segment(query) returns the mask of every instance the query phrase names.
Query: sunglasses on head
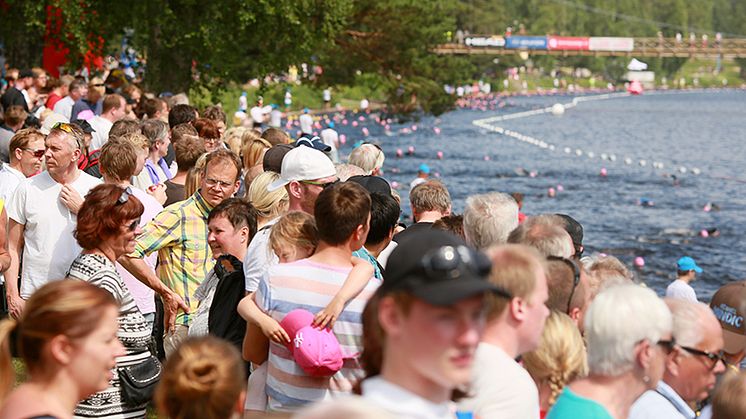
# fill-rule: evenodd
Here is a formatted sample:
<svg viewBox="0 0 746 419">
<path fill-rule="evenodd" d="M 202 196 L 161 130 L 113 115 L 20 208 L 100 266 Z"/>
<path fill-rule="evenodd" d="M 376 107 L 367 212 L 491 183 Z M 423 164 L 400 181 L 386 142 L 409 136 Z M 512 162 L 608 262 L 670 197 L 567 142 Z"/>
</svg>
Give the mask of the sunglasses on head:
<svg viewBox="0 0 746 419">
<path fill-rule="evenodd" d="M 567 306 L 566 314 L 570 315 L 569 314 L 571 307 L 572 300 L 574 296 L 575 291 L 580 281 L 580 270 L 577 264 L 573 261 L 564 257 L 549 255 L 546 260 L 555 261 L 560 261 L 566 264 L 572 269 L 573 273 L 573 282 L 570 295 L 568 299 Z"/>
<path fill-rule="evenodd" d="M 79 149 L 83 151 L 83 147 L 80 141 L 72 124 L 67 123 L 63 122 L 56 122 L 52 127 L 52 129 L 58 129 L 63 131 L 72 135 L 74 139 L 75 139 Z"/>
<path fill-rule="evenodd" d="M 425 269 L 427 275 L 433 277 L 441 277 L 445 276 L 450 279 L 458 279 L 464 274 L 464 270 L 481 277 L 488 275 L 491 269 L 491 262 L 484 256 L 463 245 L 458 246 L 443 246 L 433 250 L 424 255 L 420 262 Z M 506 290 L 498 288 L 494 294 L 508 299 L 512 299 L 512 295 Z"/>
<path fill-rule="evenodd" d="M 132 195 L 133 191 L 131 187 L 127 186 L 122 192 L 115 205 L 122 205 L 128 202 L 130 196 Z"/>
</svg>

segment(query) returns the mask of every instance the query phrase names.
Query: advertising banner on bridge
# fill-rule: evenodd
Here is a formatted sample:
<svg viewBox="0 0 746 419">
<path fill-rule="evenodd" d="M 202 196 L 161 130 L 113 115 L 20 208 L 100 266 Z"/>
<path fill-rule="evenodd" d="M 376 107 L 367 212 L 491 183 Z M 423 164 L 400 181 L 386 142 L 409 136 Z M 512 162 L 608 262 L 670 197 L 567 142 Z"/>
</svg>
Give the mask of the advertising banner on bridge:
<svg viewBox="0 0 746 419">
<path fill-rule="evenodd" d="M 547 49 L 547 37 L 531 36 L 513 36 L 505 38 L 505 47 L 511 49 Z"/>
<path fill-rule="evenodd" d="M 475 47 L 505 47 L 505 39 L 501 36 L 492 36 L 488 37 L 484 36 L 470 36 L 466 37 L 464 41 L 465 45 Z"/>
<path fill-rule="evenodd" d="M 634 48 L 634 38 L 610 37 L 589 37 L 589 50 L 594 51 L 632 51 Z"/>
<path fill-rule="evenodd" d="M 585 37 L 568 37 L 552 36 L 547 37 L 548 50 L 589 50 L 589 38 Z"/>
</svg>

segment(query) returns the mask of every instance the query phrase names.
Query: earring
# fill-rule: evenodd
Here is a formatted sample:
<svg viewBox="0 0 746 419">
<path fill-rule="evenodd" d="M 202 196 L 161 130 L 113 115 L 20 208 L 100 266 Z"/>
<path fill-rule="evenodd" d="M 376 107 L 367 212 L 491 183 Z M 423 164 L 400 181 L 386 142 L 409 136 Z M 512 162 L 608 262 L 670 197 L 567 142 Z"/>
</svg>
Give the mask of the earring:
<svg viewBox="0 0 746 419">
<path fill-rule="evenodd" d="M 643 382 L 647 384 L 648 383 L 650 382 L 650 378 L 646 375 L 644 375 L 643 378 Z"/>
</svg>

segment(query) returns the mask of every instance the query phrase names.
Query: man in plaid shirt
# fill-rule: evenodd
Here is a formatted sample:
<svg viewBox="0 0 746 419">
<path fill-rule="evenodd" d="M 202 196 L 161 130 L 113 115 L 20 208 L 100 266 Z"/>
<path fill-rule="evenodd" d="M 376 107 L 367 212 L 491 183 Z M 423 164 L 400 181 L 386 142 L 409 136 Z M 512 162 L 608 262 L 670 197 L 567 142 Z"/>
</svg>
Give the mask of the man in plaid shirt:
<svg viewBox="0 0 746 419">
<path fill-rule="evenodd" d="M 189 312 L 196 309 L 198 302 L 192 298 L 193 293 L 205 278 L 214 264 L 210 248 L 207 243 L 207 219 L 210 211 L 224 200 L 233 196 L 239 185 L 241 162 L 230 150 L 220 149 L 208 154 L 200 185 L 200 189 L 184 201 L 173 204 L 166 208 L 144 227 L 143 232 L 138 238 L 134 252 L 120 260 L 124 267 L 140 280 L 155 290 L 165 285 L 178 296 L 164 301 L 165 325 L 164 347 L 167 355 L 173 352 L 187 336 L 190 319 Z M 158 263 L 157 274 L 144 263 L 142 257 L 158 251 Z"/>
</svg>

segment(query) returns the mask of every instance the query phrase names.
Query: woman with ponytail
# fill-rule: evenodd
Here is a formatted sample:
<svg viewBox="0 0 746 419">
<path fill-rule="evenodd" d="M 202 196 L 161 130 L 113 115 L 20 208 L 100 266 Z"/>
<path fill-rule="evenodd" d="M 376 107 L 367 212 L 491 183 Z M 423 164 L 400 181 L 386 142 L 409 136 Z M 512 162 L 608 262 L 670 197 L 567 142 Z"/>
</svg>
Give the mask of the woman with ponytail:
<svg viewBox="0 0 746 419">
<path fill-rule="evenodd" d="M 0 322 L 0 407 L 0 418 L 7 419 L 65 419 L 73 417 L 73 410 L 79 401 L 107 387 L 116 363 L 116 357 L 124 354 L 124 349 L 117 337 L 119 306 L 109 292 L 97 287 L 80 281 L 53 281 L 38 289 L 27 301 L 22 315 L 18 320 L 7 319 Z M 16 337 L 16 349 L 25 363 L 28 376 L 27 381 L 11 391 L 15 380 L 11 356 L 11 341 L 10 336 L 14 332 Z"/>
<path fill-rule="evenodd" d="M 174 419 L 219 419 L 240 418 L 243 412 L 245 395 L 245 365 L 238 351 L 233 345 L 211 336 L 191 338 L 181 345 L 176 352 L 168 358 L 155 395 L 155 403 L 161 415 Z"/>
<path fill-rule="evenodd" d="M 587 374 L 586 350 L 580 333 L 577 327 L 570 317 L 563 313 L 556 311 L 552 311 L 545 324 L 540 343 L 537 349 L 523 355 L 523 364 L 536 383 L 539 390 L 539 394 L 541 418 L 543 418 L 556 401 L 564 388 L 568 383 Z"/>
</svg>

